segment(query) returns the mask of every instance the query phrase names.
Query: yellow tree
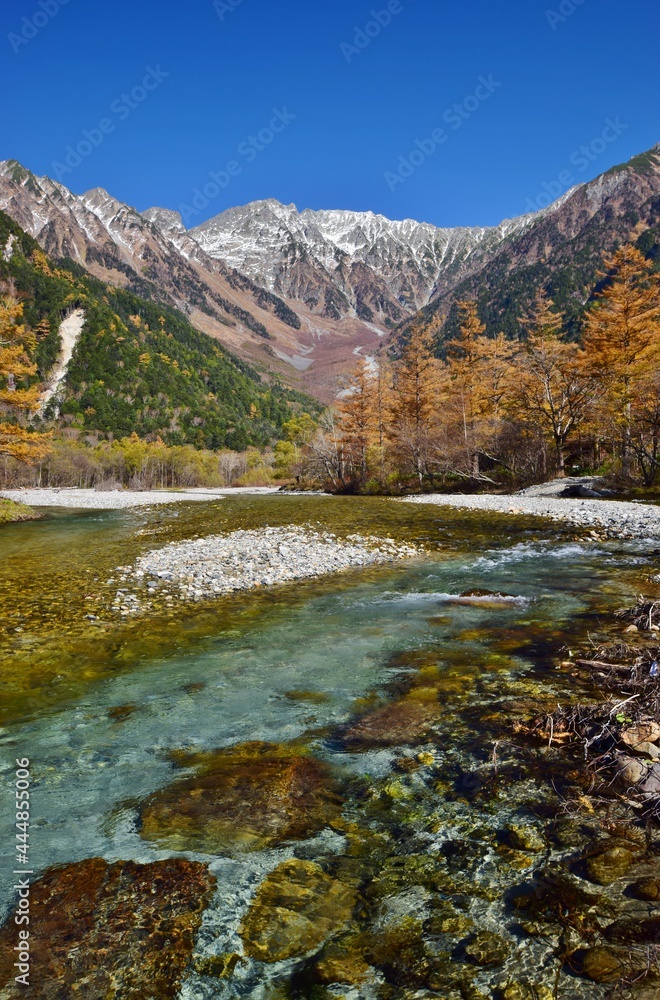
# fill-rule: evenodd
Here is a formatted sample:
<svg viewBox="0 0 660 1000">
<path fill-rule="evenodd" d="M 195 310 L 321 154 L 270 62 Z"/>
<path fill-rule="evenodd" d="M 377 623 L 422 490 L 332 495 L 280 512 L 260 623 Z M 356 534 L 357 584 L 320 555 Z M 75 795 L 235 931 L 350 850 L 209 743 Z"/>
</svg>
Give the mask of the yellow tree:
<svg viewBox="0 0 660 1000">
<path fill-rule="evenodd" d="M 452 403 L 457 412 L 466 466 L 469 475 L 479 476 L 479 422 L 483 414 L 486 398 L 485 394 L 483 337 L 486 328 L 479 318 L 476 302 L 463 299 L 458 305 L 461 318 L 459 335 L 448 347 L 447 354 Z"/>
<path fill-rule="evenodd" d="M 21 320 L 23 315 L 23 304 L 18 301 L 11 291 L 5 291 L 0 297 L 0 454 L 26 463 L 39 462 L 48 452 L 47 435 L 28 432 L 24 425 L 25 416 L 39 408 L 40 391 L 38 386 L 27 387 L 24 383 L 35 375 L 37 369 L 30 356 L 36 345 L 36 337 Z"/>
<path fill-rule="evenodd" d="M 393 365 L 393 390 L 389 434 L 400 457 L 417 478 L 421 486 L 429 470 L 433 428 L 437 418 L 442 381 L 440 364 L 434 353 L 434 345 L 431 334 L 415 331 L 404 347 L 400 357 Z"/>
<path fill-rule="evenodd" d="M 580 426 L 593 402 L 595 389 L 593 378 L 586 373 L 581 362 L 579 347 L 562 339 L 563 316 L 546 293 L 539 291 L 529 312 L 521 321 L 526 333 L 512 359 L 506 397 L 509 410 L 522 421 L 539 425 L 552 441 L 555 452 L 558 477 L 565 477 L 568 439 Z"/>
<path fill-rule="evenodd" d="M 608 281 L 587 316 L 583 341 L 586 370 L 600 383 L 607 417 L 616 428 L 620 441 L 622 467 L 625 475 L 630 473 L 631 443 L 634 404 L 651 366 L 657 366 L 660 355 L 660 274 L 653 272 L 652 265 L 636 247 L 626 245 L 604 259 L 604 271 L 600 276 Z"/>
<path fill-rule="evenodd" d="M 374 369 L 374 362 L 361 357 L 356 368 L 347 380 L 338 405 L 339 430 L 344 441 L 347 457 L 363 482 L 367 477 L 368 452 L 377 439 L 378 434 Z"/>
</svg>

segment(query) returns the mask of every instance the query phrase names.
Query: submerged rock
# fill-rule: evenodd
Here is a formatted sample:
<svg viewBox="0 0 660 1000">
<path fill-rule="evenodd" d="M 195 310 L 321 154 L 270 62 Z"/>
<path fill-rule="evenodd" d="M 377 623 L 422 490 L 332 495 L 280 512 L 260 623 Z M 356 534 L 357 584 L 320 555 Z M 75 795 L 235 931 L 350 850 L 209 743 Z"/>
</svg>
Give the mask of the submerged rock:
<svg viewBox="0 0 660 1000">
<path fill-rule="evenodd" d="M 639 880 L 631 886 L 631 895 L 636 899 L 655 902 L 660 900 L 660 878 L 647 877 Z"/>
<path fill-rule="evenodd" d="M 288 747 L 255 742 L 236 746 L 204 757 L 198 774 L 173 783 L 151 797 L 141 811 L 141 833 L 144 838 L 158 843 L 171 849 L 215 853 L 264 849 L 291 839 L 302 839 L 322 829 L 339 816 L 341 805 L 329 769 L 315 758 Z"/>
<path fill-rule="evenodd" d="M 145 865 L 128 862 L 110 864 L 99 858 L 52 869 L 31 886 L 31 907 L 35 917 L 30 927 L 30 946 L 32 973 L 28 992 L 36 1000 L 67 1000 L 70 996 L 83 1000 L 167 1000 L 176 995 L 193 950 L 195 935 L 214 890 L 215 879 L 204 865 L 177 858 Z M 12 983 L 1 995 L 6 999 L 22 996 L 25 990 L 14 986 L 17 932 L 12 916 L 0 931 L 0 986 Z"/>
<path fill-rule="evenodd" d="M 344 733 L 343 742 L 348 748 L 365 749 L 412 744 L 424 739 L 441 714 L 441 706 L 437 698 L 437 692 L 434 692 L 434 697 L 427 701 L 420 697 L 408 697 L 379 709 L 358 720 Z"/>
<path fill-rule="evenodd" d="M 627 968 L 622 957 L 610 949 L 603 947 L 594 947 L 585 952 L 582 962 L 583 972 L 588 978 L 597 983 L 609 983 L 618 981 L 625 972 Z"/>
<path fill-rule="evenodd" d="M 526 983 L 511 983 L 504 991 L 502 995 L 503 1000 L 553 1000 L 554 996 L 553 990 L 546 986 L 538 984 Z"/>
<path fill-rule="evenodd" d="M 510 824 L 507 831 L 509 842 L 514 849 L 529 852 L 538 853 L 544 851 L 547 845 L 541 832 L 534 826 L 523 824 Z"/>
<path fill-rule="evenodd" d="M 625 875 L 634 862 L 635 856 L 629 848 L 621 846 L 613 846 L 587 859 L 586 866 L 590 879 L 600 885 L 607 886 Z"/>
<path fill-rule="evenodd" d="M 312 952 L 344 927 L 350 919 L 356 900 L 355 889 L 331 878 L 314 862 L 291 860 L 280 865 L 260 884 L 253 902 L 240 928 L 246 955 L 263 962 L 273 963 Z"/>
<path fill-rule="evenodd" d="M 465 954 L 478 965 L 484 967 L 502 966 L 510 953 L 510 945 L 504 938 L 490 931 L 479 931 L 465 946 Z"/>
</svg>

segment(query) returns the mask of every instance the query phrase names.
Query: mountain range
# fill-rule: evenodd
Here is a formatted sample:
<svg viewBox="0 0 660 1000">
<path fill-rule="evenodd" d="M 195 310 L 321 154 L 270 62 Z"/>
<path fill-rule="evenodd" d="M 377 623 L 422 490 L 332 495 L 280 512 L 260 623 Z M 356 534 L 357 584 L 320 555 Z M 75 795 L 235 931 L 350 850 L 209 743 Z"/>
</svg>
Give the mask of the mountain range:
<svg viewBox="0 0 660 1000">
<path fill-rule="evenodd" d="M 660 221 L 660 145 L 588 183 L 574 187 L 548 208 L 491 227 L 445 229 L 409 220 L 395 222 L 369 212 L 299 210 L 270 199 L 229 210 L 188 231 L 176 211 L 155 207 L 141 213 L 98 188 L 77 196 L 58 182 L 34 175 L 14 160 L 0 162 L 0 206 L 54 259 L 69 258 L 106 283 L 182 310 L 193 325 L 262 372 L 329 403 L 336 396 L 343 375 L 354 365 L 356 356 L 374 354 L 388 339 L 406 336 L 413 328 L 431 331 L 441 340 L 456 332 L 456 302 L 463 297 L 475 297 L 489 333 L 515 333 L 518 318 L 539 286 L 547 288 L 566 313 L 567 330 L 577 333 L 580 315 L 596 284 L 603 253 L 622 242 L 641 240 L 647 253 L 656 254 Z"/>
</svg>

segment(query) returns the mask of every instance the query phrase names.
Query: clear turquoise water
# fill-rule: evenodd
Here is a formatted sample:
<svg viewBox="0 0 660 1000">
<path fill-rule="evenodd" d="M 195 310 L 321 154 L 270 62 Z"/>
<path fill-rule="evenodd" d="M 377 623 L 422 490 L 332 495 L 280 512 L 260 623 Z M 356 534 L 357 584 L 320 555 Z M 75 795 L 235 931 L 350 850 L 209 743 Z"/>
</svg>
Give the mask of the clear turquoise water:
<svg viewBox="0 0 660 1000">
<path fill-rule="evenodd" d="M 180 775 L 168 755 L 178 749 L 211 750 L 254 739 L 282 743 L 303 739 L 342 776 L 369 775 L 373 781 L 385 781 L 402 748 L 350 755 L 339 748 L 331 733 L 356 714 L 356 699 L 383 691 L 415 667 L 402 665 L 402 654 L 419 652 L 465 678 L 465 693 L 448 694 L 437 768 L 480 766 L 492 750 L 466 722 L 465 709 L 529 695 L 531 688 L 560 696 L 565 681 L 550 669 L 562 637 L 569 643 L 601 609 L 618 607 L 634 593 L 634 578 L 648 567 L 643 546 L 600 549 L 588 544 L 533 538 L 492 538 L 481 538 L 476 552 L 462 539 L 455 548 L 410 564 L 361 573 L 286 594 L 236 627 L 225 604 L 198 609 L 196 628 L 182 615 L 188 638 L 168 655 L 142 655 L 119 671 L 95 679 L 25 722 L 8 722 L 0 737 L 3 794 L 8 802 L 16 757 L 30 757 L 34 774 L 31 860 L 37 869 L 94 856 L 149 862 L 169 855 L 142 840 L 136 826 L 138 802 Z M 343 837 L 328 831 L 303 846 L 291 845 L 241 858 L 205 857 L 219 876 L 218 897 L 205 922 L 198 949 L 207 954 L 221 954 L 238 948 L 237 926 L 260 877 L 296 852 L 312 859 L 343 853 Z M 5 557 L 17 567 L 26 537 L 59 542 L 62 561 L 70 573 L 77 546 L 109 545 L 112 557 L 136 531 L 154 525 L 147 514 L 59 518 L 8 540 Z M 290 973 L 285 967 L 259 968 L 252 962 L 229 984 L 192 975 L 184 988 L 183 997 L 261 996 L 262 985 Z M 503 608 L 457 606 L 447 598 L 475 587 L 504 592 L 520 599 Z M 482 807 L 446 804 L 437 801 L 448 832 L 484 822 Z M 508 803 L 500 801 L 486 822 L 501 824 L 506 814 L 517 815 L 539 792 L 530 776 Z M 13 842 L 12 816 L 3 808 L 0 824 L 0 845 Z M 483 904 L 480 919 L 500 923 L 502 902 Z M 9 906 L 11 879 L 2 877 L 0 908 Z M 326 700 L 297 700 L 290 695 L 297 690 L 324 695 Z M 575 997 L 600 995 L 591 987 L 576 986 Z M 485 864 L 482 877 L 497 884 L 498 875 Z M 530 967 L 542 957 L 537 948 L 524 959 Z M 175 524 L 173 512 L 162 512 L 159 524 Z M 122 719 L 110 714 L 120 706 L 132 706 Z M 5 848 L 1 862 L 8 872 L 13 862 Z M 62 564 L 48 568 L 56 577 Z"/>
</svg>

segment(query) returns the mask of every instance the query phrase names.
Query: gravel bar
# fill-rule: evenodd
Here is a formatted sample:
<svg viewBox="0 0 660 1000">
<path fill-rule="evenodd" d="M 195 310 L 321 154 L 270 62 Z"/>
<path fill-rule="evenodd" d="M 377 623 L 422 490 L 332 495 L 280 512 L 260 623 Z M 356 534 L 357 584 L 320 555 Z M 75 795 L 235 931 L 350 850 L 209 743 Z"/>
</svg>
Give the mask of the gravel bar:
<svg viewBox="0 0 660 1000">
<path fill-rule="evenodd" d="M 421 553 L 421 549 L 387 539 L 352 535 L 345 539 L 306 528 L 290 526 L 257 530 L 243 530 L 176 543 L 146 553 L 131 566 L 118 567 L 119 582 L 141 585 L 139 594 L 124 587 L 118 588 L 113 607 L 123 614 L 132 614 L 149 607 L 149 598 L 158 596 L 162 591 L 184 601 L 202 600 L 234 592 L 324 576 L 356 568 L 383 564 L 413 557 Z"/>
<path fill-rule="evenodd" d="M 220 499 L 225 496 L 244 493 L 256 495 L 278 493 L 277 488 L 194 488 L 177 491 L 137 491 L 125 490 L 99 491 L 92 489 L 62 488 L 45 488 L 6 490 L 0 492 L 0 497 L 20 502 L 32 507 L 53 507 L 94 510 L 111 510 L 194 501 L 199 502 Z"/>
<path fill-rule="evenodd" d="M 577 528 L 589 530 L 600 539 L 660 539 L 660 507 L 621 501 L 514 495 L 505 496 L 489 494 L 467 495 L 431 494 L 407 497 L 398 502 L 433 504 L 462 509 L 506 514 L 531 515 L 569 524 Z"/>
</svg>

